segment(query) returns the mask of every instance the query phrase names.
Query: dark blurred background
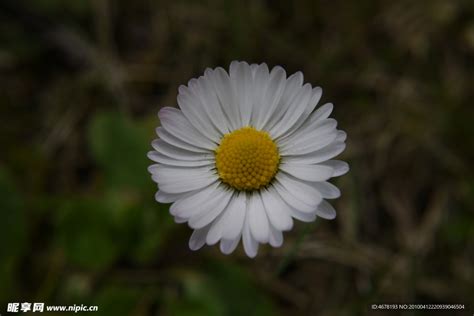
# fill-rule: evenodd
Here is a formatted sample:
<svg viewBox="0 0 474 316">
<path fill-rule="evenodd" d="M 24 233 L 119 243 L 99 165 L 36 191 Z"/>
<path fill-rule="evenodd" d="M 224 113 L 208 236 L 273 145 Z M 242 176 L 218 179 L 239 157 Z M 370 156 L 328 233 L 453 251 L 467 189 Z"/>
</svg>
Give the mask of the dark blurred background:
<svg viewBox="0 0 474 316">
<path fill-rule="evenodd" d="M 471 315 L 474 295 L 474 104 L 474 1 L 426 1 L 250 1 L 228 0 L 124 1 L 1 0 L 0 13 L 0 313 L 5 315 L 7 302 L 33 302 L 99 305 L 99 315 L 382 315 L 388 312 L 370 310 L 373 303 L 465 303 L 465 311 L 394 311 L 389 314 L 417 315 L 448 314 Z M 350 162 L 351 172 L 335 181 L 344 194 L 333 203 L 339 212 L 336 220 L 296 225 L 279 250 L 263 245 L 256 260 L 247 259 L 241 249 L 231 256 L 223 256 L 214 246 L 193 254 L 186 244 L 191 231 L 184 225 L 174 224 L 165 206 L 154 202 L 155 184 L 148 178 L 146 157 L 158 120 L 156 114 L 161 106 L 175 106 L 178 86 L 203 73 L 206 67 L 227 66 L 233 59 L 284 66 L 288 74 L 302 70 L 307 82 L 324 87 L 323 102 L 334 102 L 339 126 L 348 132 L 348 148 L 340 158 Z"/>
</svg>

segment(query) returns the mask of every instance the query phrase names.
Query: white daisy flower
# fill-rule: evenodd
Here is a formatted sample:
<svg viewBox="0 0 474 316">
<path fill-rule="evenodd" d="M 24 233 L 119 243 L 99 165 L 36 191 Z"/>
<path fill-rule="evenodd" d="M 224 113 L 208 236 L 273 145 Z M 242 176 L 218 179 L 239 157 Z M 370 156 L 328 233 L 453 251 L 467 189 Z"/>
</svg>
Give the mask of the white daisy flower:
<svg viewBox="0 0 474 316">
<path fill-rule="evenodd" d="M 326 180 L 349 172 L 348 164 L 338 160 L 331 160 L 345 149 L 346 133 L 336 129 L 337 121 L 329 117 L 334 105 L 328 103 L 316 108 L 323 92 L 320 87 L 313 88 L 309 83 L 303 84 L 303 75 L 300 71 L 287 78 L 285 70 L 278 66 L 270 71 L 265 63 L 259 65 L 233 61 L 228 74 L 223 68 L 207 69 L 202 77 L 190 80 L 187 86 L 180 86 L 177 99 L 180 109 L 166 107 L 159 110 L 161 125 L 156 131 L 159 138 L 151 142 L 154 150 L 148 153 L 148 157 L 157 163 L 149 167 L 152 178 L 158 185 L 156 200 L 162 203 L 171 203 L 170 212 L 178 223 L 187 223 L 193 230 L 188 246 L 193 250 L 201 248 L 204 244 L 213 245 L 220 242 L 220 250 L 225 254 L 233 253 L 242 238 L 245 253 L 250 257 L 256 257 L 260 243 L 268 243 L 275 248 L 283 244 L 283 231 L 292 230 L 294 218 L 304 222 L 313 222 L 318 216 L 327 219 L 334 219 L 336 215 L 334 208 L 325 200 L 340 197 L 340 190 Z"/>
</svg>

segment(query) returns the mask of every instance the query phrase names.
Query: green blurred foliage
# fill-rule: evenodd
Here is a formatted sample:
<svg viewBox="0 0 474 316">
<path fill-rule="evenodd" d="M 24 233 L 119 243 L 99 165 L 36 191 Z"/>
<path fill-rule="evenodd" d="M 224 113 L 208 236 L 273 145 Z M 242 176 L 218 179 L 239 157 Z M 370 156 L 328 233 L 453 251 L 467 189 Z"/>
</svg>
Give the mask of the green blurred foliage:
<svg viewBox="0 0 474 316">
<path fill-rule="evenodd" d="M 27 235 L 27 220 L 25 215 L 23 202 L 19 193 L 17 192 L 16 185 L 7 171 L 0 167 L 0 217 L 3 224 L 0 230 L 0 293 L 12 292 L 15 293 L 17 287 L 14 276 L 18 265 L 20 264 L 20 257 L 26 249 Z"/>
<path fill-rule="evenodd" d="M 366 315 L 371 303 L 461 303 L 468 305 L 474 296 L 474 129 L 473 93 L 474 69 L 474 6 L 472 1 L 312 1 L 239 1 L 235 0 L 117 1 L 4 0 L 0 2 L 0 258 L 0 315 L 5 312 L 6 302 L 26 301 L 50 304 L 97 304 L 102 315 Z M 156 114 L 161 106 L 175 106 L 178 86 L 201 74 L 206 67 L 226 66 L 234 59 L 283 65 L 289 74 L 302 69 L 306 81 L 324 88 L 323 102 L 335 102 L 335 116 L 348 135 L 348 148 L 341 158 L 350 162 L 352 172 L 336 181 L 344 195 L 334 203 L 339 213 L 336 221 L 297 226 L 287 234 L 281 250 L 263 246 L 257 259 L 248 261 L 240 250 L 227 258 L 212 247 L 193 253 L 186 248 L 190 230 L 173 222 L 166 206 L 153 201 L 156 188 L 146 169 L 152 163 L 146 159 L 158 120 Z"/>
<path fill-rule="evenodd" d="M 262 294 L 255 281 L 239 267 L 234 264 L 228 263 L 224 264 L 214 261 L 209 261 L 205 263 L 205 268 L 199 271 L 177 271 L 177 278 L 180 280 L 181 294 L 171 293 L 165 295 L 165 314 L 170 315 L 264 315 L 275 315 L 276 312 L 267 296 Z"/>
<path fill-rule="evenodd" d="M 131 315 L 137 307 L 137 303 L 140 299 L 140 293 L 137 289 L 133 289 L 124 287 L 111 286 L 104 289 L 99 293 L 94 301 L 94 305 L 100 306 L 100 313 L 107 315 Z"/>
<path fill-rule="evenodd" d="M 59 210 L 58 227 L 58 241 L 65 254 L 68 261 L 83 268 L 96 269 L 102 269 L 110 265 L 118 256 L 120 252 L 122 244 L 120 230 L 110 219 L 110 215 L 109 207 L 100 201 L 90 200 L 71 200 Z"/>
<path fill-rule="evenodd" d="M 149 150 L 149 133 L 145 130 L 136 124 L 134 125 L 125 117 L 118 113 L 101 113 L 94 117 L 88 130 L 88 135 L 87 140 L 90 145 L 92 153 L 99 166 L 105 173 L 105 178 L 106 182 L 104 185 L 107 190 L 138 190 L 146 187 L 149 183 L 149 178 L 146 171 L 149 164 L 147 157 L 143 154 Z"/>
</svg>

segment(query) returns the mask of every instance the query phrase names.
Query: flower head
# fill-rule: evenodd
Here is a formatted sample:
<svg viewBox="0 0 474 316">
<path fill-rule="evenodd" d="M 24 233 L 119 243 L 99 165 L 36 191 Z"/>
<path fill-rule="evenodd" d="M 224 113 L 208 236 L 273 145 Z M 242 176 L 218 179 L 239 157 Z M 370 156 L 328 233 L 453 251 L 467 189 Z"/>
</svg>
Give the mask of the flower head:
<svg viewBox="0 0 474 316">
<path fill-rule="evenodd" d="M 165 107 L 158 112 L 161 124 L 157 129 L 158 138 L 151 143 L 154 149 L 147 156 L 157 163 L 148 167 L 153 180 L 158 183 L 157 202 L 171 203 L 170 212 L 178 223 L 186 222 L 194 230 L 189 241 L 190 249 L 197 250 L 205 244 L 212 245 L 220 242 L 220 250 L 226 254 L 233 252 L 242 239 L 245 253 L 250 257 L 255 257 L 260 243 L 268 243 L 275 248 L 283 244 L 283 232 L 292 229 L 294 219 L 306 222 L 314 221 L 318 216 L 327 219 L 335 219 L 336 211 L 326 200 L 340 197 L 340 190 L 326 180 L 346 173 L 349 169 L 348 164 L 342 161 L 332 159 L 344 150 L 346 134 L 336 128 L 337 122 L 329 117 L 334 105 L 328 103 L 316 108 L 322 94 L 321 88 L 303 84 L 303 76 L 300 71 L 287 78 L 283 68 L 277 66 L 270 71 L 265 63 L 259 65 L 233 61 L 229 73 L 220 68 L 206 70 L 204 76 L 189 81 L 188 85 L 179 87 L 178 102 L 180 109 Z"/>
</svg>

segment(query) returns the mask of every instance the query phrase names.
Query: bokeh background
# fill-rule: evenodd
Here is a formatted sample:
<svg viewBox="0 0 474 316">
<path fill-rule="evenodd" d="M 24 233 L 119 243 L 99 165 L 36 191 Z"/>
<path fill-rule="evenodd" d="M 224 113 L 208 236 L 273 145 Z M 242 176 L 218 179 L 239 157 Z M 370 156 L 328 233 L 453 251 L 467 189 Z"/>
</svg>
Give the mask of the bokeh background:
<svg viewBox="0 0 474 316">
<path fill-rule="evenodd" d="M 1 0 L 0 9 L 0 313 L 5 315 L 7 302 L 44 302 L 48 304 L 78 304 L 99 305 L 99 315 L 382 315 L 388 312 L 370 311 L 373 303 L 464 303 L 467 310 L 429 313 L 471 315 L 474 299 L 474 86 L 474 1 L 334 1 L 146 0 L 124 1 Z M 324 87 L 323 102 L 334 102 L 339 127 L 348 132 L 347 150 L 340 157 L 351 164 L 351 172 L 335 181 L 344 194 L 334 204 L 339 212 L 336 220 L 297 225 L 278 250 L 263 245 L 256 260 L 247 259 L 241 248 L 231 256 L 223 256 L 214 246 L 195 253 L 188 250 L 187 241 L 191 231 L 183 225 L 174 224 L 166 206 L 154 202 L 155 185 L 147 174 L 147 152 L 159 121 L 156 115 L 161 106 L 175 106 L 178 86 L 203 73 L 206 67 L 227 66 L 234 59 L 284 66 L 288 74 L 302 70 L 307 82 Z M 393 312 L 389 314 L 427 315 L 421 311 Z"/>
</svg>

